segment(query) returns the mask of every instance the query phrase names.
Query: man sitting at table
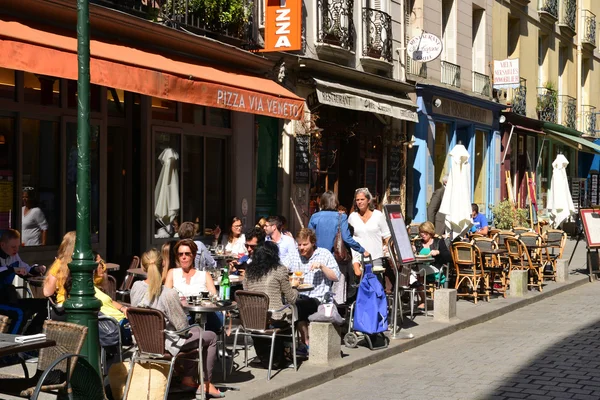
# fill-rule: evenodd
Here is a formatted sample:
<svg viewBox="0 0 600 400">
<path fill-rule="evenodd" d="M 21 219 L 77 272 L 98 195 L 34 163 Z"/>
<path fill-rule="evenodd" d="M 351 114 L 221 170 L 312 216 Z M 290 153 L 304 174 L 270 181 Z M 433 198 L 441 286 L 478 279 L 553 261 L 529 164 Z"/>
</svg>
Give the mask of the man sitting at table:
<svg viewBox="0 0 600 400">
<path fill-rule="evenodd" d="M 275 242 L 279 249 L 279 254 L 280 258 L 284 258 L 287 254 L 291 252 L 295 252 L 297 248 L 293 238 L 289 236 L 282 233 L 282 229 L 283 225 L 282 221 L 279 217 L 275 216 L 270 216 L 267 221 L 264 227 L 265 232 L 267 236 L 266 240 Z"/>
<path fill-rule="evenodd" d="M 473 227 L 471 228 L 471 232 L 485 236 L 487 236 L 489 227 L 487 219 L 484 214 L 479 213 L 479 209 L 478 204 L 472 203 L 472 211 Z"/>
<path fill-rule="evenodd" d="M 47 316 L 47 299 L 22 299 L 18 294 L 13 282 L 16 275 L 24 277 L 28 275 L 42 275 L 46 270 L 46 266 L 30 266 L 21 260 L 18 252 L 21 242 L 20 232 L 12 229 L 8 229 L 3 231 L 0 237 L 0 313 L 9 316 L 11 320 L 11 326 L 8 331 L 10 333 L 20 333 L 30 317 L 34 317 L 27 329 L 26 334 L 40 333 L 43 327 L 43 323 Z"/>
<path fill-rule="evenodd" d="M 236 260 L 231 261 L 229 265 L 232 271 L 238 270 L 243 271 L 252 263 L 252 259 L 254 255 L 256 249 L 264 244 L 265 240 L 265 234 L 264 229 L 256 226 L 249 229 L 245 234 L 245 246 L 248 254 Z"/>
<path fill-rule="evenodd" d="M 302 293 L 296 303 L 298 310 L 298 328 L 300 332 L 302 344 L 297 350 L 301 355 L 308 354 L 309 339 L 308 334 L 308 317 L 312 314 L 316 312 L 326 293 L 330 291 L 333 282 L 337 282 L 340 276 L 340 271 L 337 263 L 331 252 L 328 249 L 316 247 L 316 234 L 310 229 L 304 228 L 299 231 L 296 237 L 298 246 L 298 250 L 289 252 L 286 257 L 281 260 L 282 264 L 286 266 L 291 273 L 298 271 L 304 274 L 304 284 L 308 284 L 314 286 L 312 290 L 306 293 Z"/>
<path fill-rule="evenodd" d="M 217 263 L 213 258 L 209 251 L 203 243 L 199 241 L 195 240 L 194 242 L 197 246 L 198 250 L 194 262 L 195 268 L 201 270 L 207 271 L 213 270 L 217 267 Z M 178 232 L 179 240 L 188 239 L 194 240 L 195 232 L 195 228 L 194 223 L 190 222 L 185 222 L 180 225 Z"/>
</svg>

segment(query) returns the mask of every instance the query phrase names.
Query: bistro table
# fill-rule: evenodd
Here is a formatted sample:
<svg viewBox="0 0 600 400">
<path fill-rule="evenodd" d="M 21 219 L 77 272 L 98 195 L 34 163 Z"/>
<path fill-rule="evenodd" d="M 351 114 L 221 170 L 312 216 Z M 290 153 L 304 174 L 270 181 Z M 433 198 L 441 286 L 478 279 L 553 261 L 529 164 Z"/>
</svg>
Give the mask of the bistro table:
<svg viewBox="0 0 600 400">
<path fill-rule="evenodd" d="M 187 304 L 183 304 L 184 310 L 194 315 L 196 322 L 204 329 L 206 322 L 206 314 L 214 312 L 224 312 L 231 311 L 237 308 L 237 303 L 234 301 L 227 305 L 219 305 L 216 303 L 209 302 L 208 300 L 202 300 L 201 304 L 195 305 Z M 224 325 L 220 333 L 220 337 L 222 344 L 222 368 L 223 380 L 226 380 L 226 358 L 227 353 L 226 348 L 226 341 L 225 327 Z"/>
<path fill-rule="evenodd" d="M 107 271 L 117 271 L 120 269 L 120 265 L 115 263 L 105 263 L 105 268 L 106 266 Z"/>
<path fill-rule="evenodd" d="M 147 277 L 147 273 L 142 269 L 144 268 L 135 268 L 131 269 L 128 269 L 126 272 L 136 277 L 143 278 L 145 279 Z"/>
<path fill-rule="evenodd" d="M 16 354 L 24 352 L 28 352 L 34 350 L 55 346 L 56 342 L 53 340 L 45 339 L 37 341 L 27 343 L 23 344 L 12 341 L 6 341 L 0 339 L 0 357 Z"/>
</svg>

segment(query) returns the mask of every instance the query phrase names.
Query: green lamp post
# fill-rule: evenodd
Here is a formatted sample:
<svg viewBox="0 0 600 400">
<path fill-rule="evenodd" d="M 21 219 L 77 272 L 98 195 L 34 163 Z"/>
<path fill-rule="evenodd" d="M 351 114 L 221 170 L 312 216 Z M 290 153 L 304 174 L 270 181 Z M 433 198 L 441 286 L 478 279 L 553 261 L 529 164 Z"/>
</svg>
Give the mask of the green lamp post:
<svg viewBox="0 0 600 400">
<path fill-rule="evenodd" d="M 78 97 L 77 142 L 78 156 L 77 161 L 76 210 L 76 242 L 72 261 L 69 265 L 72 278 L 72 287 L 69 298 L 65 303 L 68 321 L 88 327 L 88 333 L 81 352 L 100 375 L 99 354 L 98 323 L 98 312 L 102 303 L 94 297 L 93 272 L 97 266 L 91 249 L 90 230 L 90 123 L 90 51 L 89 28 L 89 0 L 77 0 L 77 28 L 78 82 L 77 89 Z"/>
</svg>

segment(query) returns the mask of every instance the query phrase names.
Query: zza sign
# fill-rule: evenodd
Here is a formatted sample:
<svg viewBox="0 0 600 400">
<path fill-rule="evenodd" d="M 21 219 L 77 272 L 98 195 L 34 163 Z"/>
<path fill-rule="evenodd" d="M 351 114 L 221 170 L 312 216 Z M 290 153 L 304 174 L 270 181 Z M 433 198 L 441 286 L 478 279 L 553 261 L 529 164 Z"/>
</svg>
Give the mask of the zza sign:
<svg viewBox="0 0 600 400">
<path fill-rule="evenodd" d="M 424 32 L 410 39 L 407 46 L 407 54 L 413 61 L 422 62 L 429 62 L 434 60 L 439 57 L 442 51 L 443 47 L 442 41 L 435 35 L 427 32 Z"/>
<path fill-rule="evenodd" d="M 302 25 L 301 18 L 301 8 L 302 0 L 266 0 L 265 30 L 265 45 L 261 52 L 288 51 L 301 50 L 302 46 L 301 35 L 301 29 Z"/>
</svg>

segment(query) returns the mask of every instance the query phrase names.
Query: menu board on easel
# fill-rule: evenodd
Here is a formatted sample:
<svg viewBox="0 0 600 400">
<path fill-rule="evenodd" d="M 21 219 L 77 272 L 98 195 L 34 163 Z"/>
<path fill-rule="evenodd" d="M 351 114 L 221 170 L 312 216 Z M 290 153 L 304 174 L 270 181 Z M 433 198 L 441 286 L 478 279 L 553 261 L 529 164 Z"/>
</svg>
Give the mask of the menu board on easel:
<svg viewBox="0 0 600 400">
<path fill-rule="evenodd" d="M 395 248 L 395 252 L 399 257 L 402 264 L 410 263 L 415 261 L 415 257 L 412 249 L 412 245 L 408 233 L 405 221 L 401 209 L 400 205 L 396 204 L 384 205 L 384 209 L 386 220 L 390 230 Z"/>
<path fill-rule="evenodd" d="M 364 178 L 364 186 L 368 188 L 371 193 L 375 196 L 377 192 L 378 167 L 378 163 L 376 159 L 365 159 Z"/>
<path fill-rule="evenodd" d="M 309 156 L 310 150 L 309 145 L 310 143 L 308 135 L 297 135 L 295 138 L 295 157 L 294 180 L 294 184 L 309 184 Z"/>
<path fill-rule="evenodd" d="M 600 248 L 600 209 L 580 209 L 580 213 L 583 226 L 587 240 L 588 246 L 590 248 Z"/>
</svg>

